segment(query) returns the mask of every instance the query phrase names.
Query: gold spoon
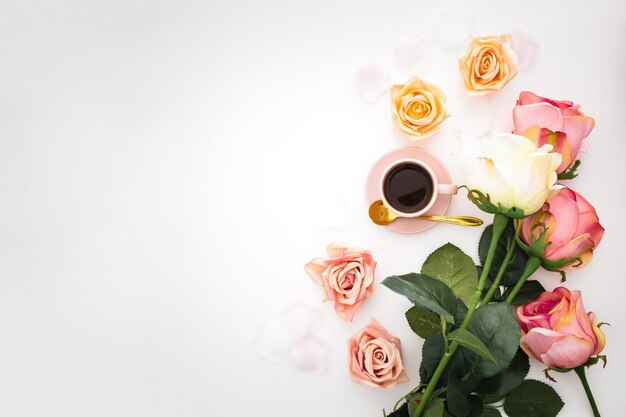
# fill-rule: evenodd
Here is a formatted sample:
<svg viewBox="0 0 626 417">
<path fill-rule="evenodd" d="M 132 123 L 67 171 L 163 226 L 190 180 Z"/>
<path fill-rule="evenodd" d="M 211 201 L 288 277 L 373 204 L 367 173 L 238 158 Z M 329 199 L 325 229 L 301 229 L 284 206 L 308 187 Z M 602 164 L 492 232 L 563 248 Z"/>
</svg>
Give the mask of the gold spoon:
<svg viewBox="0 0 626 417">
<path fill-rule="evenodd" d="M 399 217 L 399 216 L 388 209 L 381 200 L 377 200 L 370 205 L 369 210 L 369 216 L 374 223 L 378 225 L 385 225 L 389 224 Z M 463 226 L 479 226 L 483 224 L 482 220 L 478 218 L 470 216 L 437 216 L 421 215 L 416 218 L 453 224 Z"/>
</svg>

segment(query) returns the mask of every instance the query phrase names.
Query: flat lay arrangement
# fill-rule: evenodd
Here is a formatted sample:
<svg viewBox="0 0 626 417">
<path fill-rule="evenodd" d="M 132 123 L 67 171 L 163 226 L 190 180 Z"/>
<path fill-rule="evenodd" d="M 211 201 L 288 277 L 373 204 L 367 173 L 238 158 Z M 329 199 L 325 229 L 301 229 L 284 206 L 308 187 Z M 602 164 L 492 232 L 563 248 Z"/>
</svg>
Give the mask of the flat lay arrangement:
<svg viewBox="0 0 626 417">
<path fill-rule="evenodd" d="M 517 102 L 510 105 L 514 132 L 460 133 L 457 146 L 451 151 L 463 174 L 456 185 L 444 165 L 418 143 L 436 134 L 442 125 L 455 116 L 446 111 L 446 94 L 441 88 L 418 77 L 412 77 L 404 83 L 393 85 L 388 93 L 394 127 L 412 143 L 382 156 L 373 166 L 366 183 L 366 200 L 369 217 L 377 225 L 398 233 L 420 233 L 442 222 L 460 226 L 481 226 L 482 219 L 448 211 L 451 199 L 465 197 L 494 218 L 477 243 L 480 265 L 451 242 L 434 249 L 419 270 L 386 277 L 377 291 L 391 290 L 414 304 L 402 318 L 418 337 L 424 339 L 418 381 L 392 405 L 382 405 L 384 416 L 436 417 L 497 416 L 504 412 L 511 417 L 556 416 L 564 404 L 551 383 L 562 373 L 573 371 L 579 378 L 590 407 L 584 414 L 600 416 L 601 405 L 597 405 L 585 374 L 587 368 L 606 366 L 606 356 L 601 354 L 606 342 L 600 319 L 583 305 L 583 295 L 566 282 L 567 273 L 585 268 L 605 234 L 593 205 L 566 183 L 576 176 L 588 138 L 594 127 L 594 119 L 584 113 L 581 106 L 570 101 L 548 98 L 529 91 L 520 91 Z M 338 317 L 350 323 L 363 303 L 374 294 L 375 257 L 370 251 L 349 245 L 329 243 L 326 258 L 312 258 L 304 270 L 322 290 L 324 300 L 332 302 Z M 374 319 L 347 342 L 348 374 L 355 382 L 377 388 L 398 388 L 408 383 L 399 340 Z M 519 60 L 511 34 L 473 37 L 458 62 L 461 83 L 469 96 L 497 94 L 517 75 Z M 540 268 L 551 271 L 560 286 L 549 292 L 532 276 Z M 544 364 L 546 382 L 526 378 L 532 360 Z"/>
<path fill-rule="evenodd" d="M 271 1 L 239 0 L 34 0 L 0 2 L 0 185 L 3 197 L 0 242 L 0 417 L 195 417 L 243 415 L 269 417 L 623 417 L 621 382 L 626 374 L 626 282 L 623 278 L 626 241 L 626 146 L 623 104 L 626 86 L 626 1 L 371 0 Z"/>
</svg>

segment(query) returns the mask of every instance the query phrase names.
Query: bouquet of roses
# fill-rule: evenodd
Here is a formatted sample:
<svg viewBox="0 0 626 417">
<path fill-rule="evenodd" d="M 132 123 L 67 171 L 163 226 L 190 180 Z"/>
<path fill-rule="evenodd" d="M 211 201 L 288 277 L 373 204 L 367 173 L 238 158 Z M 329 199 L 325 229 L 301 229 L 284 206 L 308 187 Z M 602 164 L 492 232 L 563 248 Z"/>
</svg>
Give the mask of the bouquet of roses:
<svg viewBox="0 0 626 417">
<path fill-rule="evenodd" d="M 411 301 L 414 305 L 405 313 L 408 326 L 424 340 L 419 371 L 420 383 L 401 398 L 386 417 L 499 416 L 502 407 L 509 417 L 549 417 L 557 415 L 564 404 L 553 388 L 543 382 L 525 379 L 530 367 L 529 358 L 543 362 L 547 379 L 554 380 L 550 372 L 575 372 L 580 378 L 594 415 L 600 415 L 585 376 L 585 369 L 607 359 L 601 354 L 606 342 L 594 313 L 585 311 L 580 292 L 562 287 L 549 291 L 530 277 L 540 268 L 559 273 L 565 282 L 565 271 L 579 269 L 588 264 L 604 233 L 594 207 L 575 191 L 556 182 L 575 177 L 582 145 L 594 126 L 594 121 L 571 102 L 547 99 L 529 92 L 522 92 L 513 111 L 514 133 L 490 133 L 485 136 L 464 135 L 459 160 L 468 197 L 482 211 L 493 214 L 493 223 L 484 230 L 478 246 L 480 266 L 450 242 L 429 255 L 419 272 L 387 277 L 381 284 Z M 358 308 L 373 291 L 375 263 L 369 251 L 338 245 L 329 245 L 329 259 L 316 258 L 306 265 L 306 272 L 323 287 L 326 299 L 334 301 L 336 313 L 349 322 Z M 348 341 L 349 373 L 356 382 L 376 387 L 390 388 L 408 379 L 403 367 L 399 340 L 373 321 Z M 445 109 L 445 95 L 435 86 L 413 77 L 407 84 L 391 87 L 392 116 L 399 130 L 416 139 L 436 133 L 439 124 L 449 116 Z M 460 60 L 465 89 L 474 95 L 499 90 L 516 74 L 516 57 L 509 47 L 511 37 L 503 36 L 473 40 L 467 55 Z"/>
<path fill-rule="evenodd" d="M 575 371 L 581 379 L 595 415 L 599 415 L 583 369 L 598 362 L 606 341 L 594 315 L 585 311 L 579 291 L 570 291 L 562 286 L 548 293 L 539 282 L 527 279 L 540 267 L 566 275 L 564 270 L 580 268 L 588 263 L 603 234 L 594 208 L 580 195 L 568 188 L 555 184 L 562 157 L 545 146 L 538 147 L 526 137 L 497 133 L 483 138 L 471 147 L 479 152 L 463 159 L 463 171 L 469 199 L 482 210 L 494 214 L 494 223 L 485 230 L 479 244 L 480 266 L 474 266 L 471 258 L 449 243 L 428 256 L 420 272 L 386 278 L 382 284 L 407 298 L 416 305 L 405 314 L 409 325 L 424 341 L 420 371 L 421 384 L 402 398 L 390 416 L 497 416 L 501 405 L 510 417 L 539 415 L 546 416 L 556 415 L 563 405 L 551 387 L 538 381 L 524 380 L 529 368 L 528 356 L 543 362 L 549 370 L 560 372 Z M 541 406 L 541 415 L 528 411 Z"/>
</svg>

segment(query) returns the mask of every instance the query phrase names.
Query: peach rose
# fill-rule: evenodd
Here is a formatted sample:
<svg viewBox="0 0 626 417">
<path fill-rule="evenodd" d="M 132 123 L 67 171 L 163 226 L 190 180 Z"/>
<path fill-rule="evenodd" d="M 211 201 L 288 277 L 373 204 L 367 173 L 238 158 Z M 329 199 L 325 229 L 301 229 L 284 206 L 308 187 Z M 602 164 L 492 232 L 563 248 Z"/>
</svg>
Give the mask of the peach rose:
<svg viewBox="0 0 626 417">
<path fill-rule="evenodd" d="M 523 333 L 520 343 L 523 350 L 530 356 L 540 361 L 551 368 L 573 369 L 583 364 L 592 356 L 599 354 L 604 348 L 606 341 L 604 334 L 598 327 L 594 312 L 585 312 L 580 291 L 570 291 L 562 286 L 551 292 L 545 292 L 531 302 L 516 309 L 517 318 Z"/>
<path fill-rule="evenodd" d="M 351 322 L 356 311 L 367 297 L 374 294 L 374 275 L 376 264 L 369 251 L 330 243 L 327 248 L 329 259 L 315 258 L 305 265 L 305 271 L 317 284 L 322 285 L 325 297 L 324 301 L 330 300 L 334 301 L 334 307 L 337 314 L 347 322 Z"/>
<path fill-rule="evenodd" d="M 583 196 L 568 188 L 564 187 L 554 195 L 547 199 L 541 209 L 520 221 L 519 228 L 519 236 L 525 245 L 532 249 L 535 255 L 543 259 L 544 266 L 554 270 L 568 270 L 580 268 L 587 264 L 591 261 L 594 251 L 600 243 L 604 233 L 604 229 L 601 225 L 595 209 Z M 540 245 L 533 244 L 540 239 Z"/>
<path fill-rule="evenodd" d="M 464 56 L 459 59 L 460 71 L 466 92 L 470 95 L 484 95 L 501 89 L 512 79 L 517 75 L 517 54 L 513 51 L 511 36 L 507 34 L 495 36 L 487 36 L 472 39 Z"/>
<path fill-rule="evenodd" d="M 355 382 L 373 387 L 392 388 L 400 382 L 408 381 L 408 377 L 404 371 L 401 356 L 399 339 L 391 335 L 373 319 L 368 325 L 348 340 L 348 371 L 351 377 Z"/>
<path fill-rule="evenodd" d="M 401 84 L 393 85 L 390 93 L 392 112 L 392 118 L 395 124 L 400 131 L 409 136 L 410 140 L 414 141 L 432 136 L 439 131 L 439 126 L 444 120 L 450 116 L 445 107 L 447 97 L 439 87 L 425 82 L 419 78 L 413 77 L 408 80 L 406 84 Z"/>
</svg>

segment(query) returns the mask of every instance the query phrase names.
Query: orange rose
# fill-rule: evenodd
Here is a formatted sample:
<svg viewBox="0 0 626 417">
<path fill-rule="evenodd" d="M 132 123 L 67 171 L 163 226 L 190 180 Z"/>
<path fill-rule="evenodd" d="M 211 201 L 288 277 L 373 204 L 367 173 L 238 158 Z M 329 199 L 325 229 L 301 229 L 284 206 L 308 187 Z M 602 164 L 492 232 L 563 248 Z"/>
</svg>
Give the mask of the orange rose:
<svg viewBox="0 0 626 417">
<path fill-rule="evenodd" d="M 392 86 L 390 94 L 393 120 L 400 131 L 409 136 L 412 141 L 424 139 L 433 135 L 439 131 L 439 126 L 443 120 L 450 116 L 445 107 L 447 97 L 440 88 L 432 84 L 427 83 L 417 77 L 413 77 L 407 81 L 405 85 L 396 85 Z"/>
<path fill-rule="evenodd" d="M 484 95 L 501 89 L 512 79 L 517 75 L 517 66 L 518 58 L 512 47 L 512 41 L 509 33 L 504 35 L 473 38 L 465 55 L 459 59 L 460 72 L 467 93 L 471 95 Z"/>
</svg>

